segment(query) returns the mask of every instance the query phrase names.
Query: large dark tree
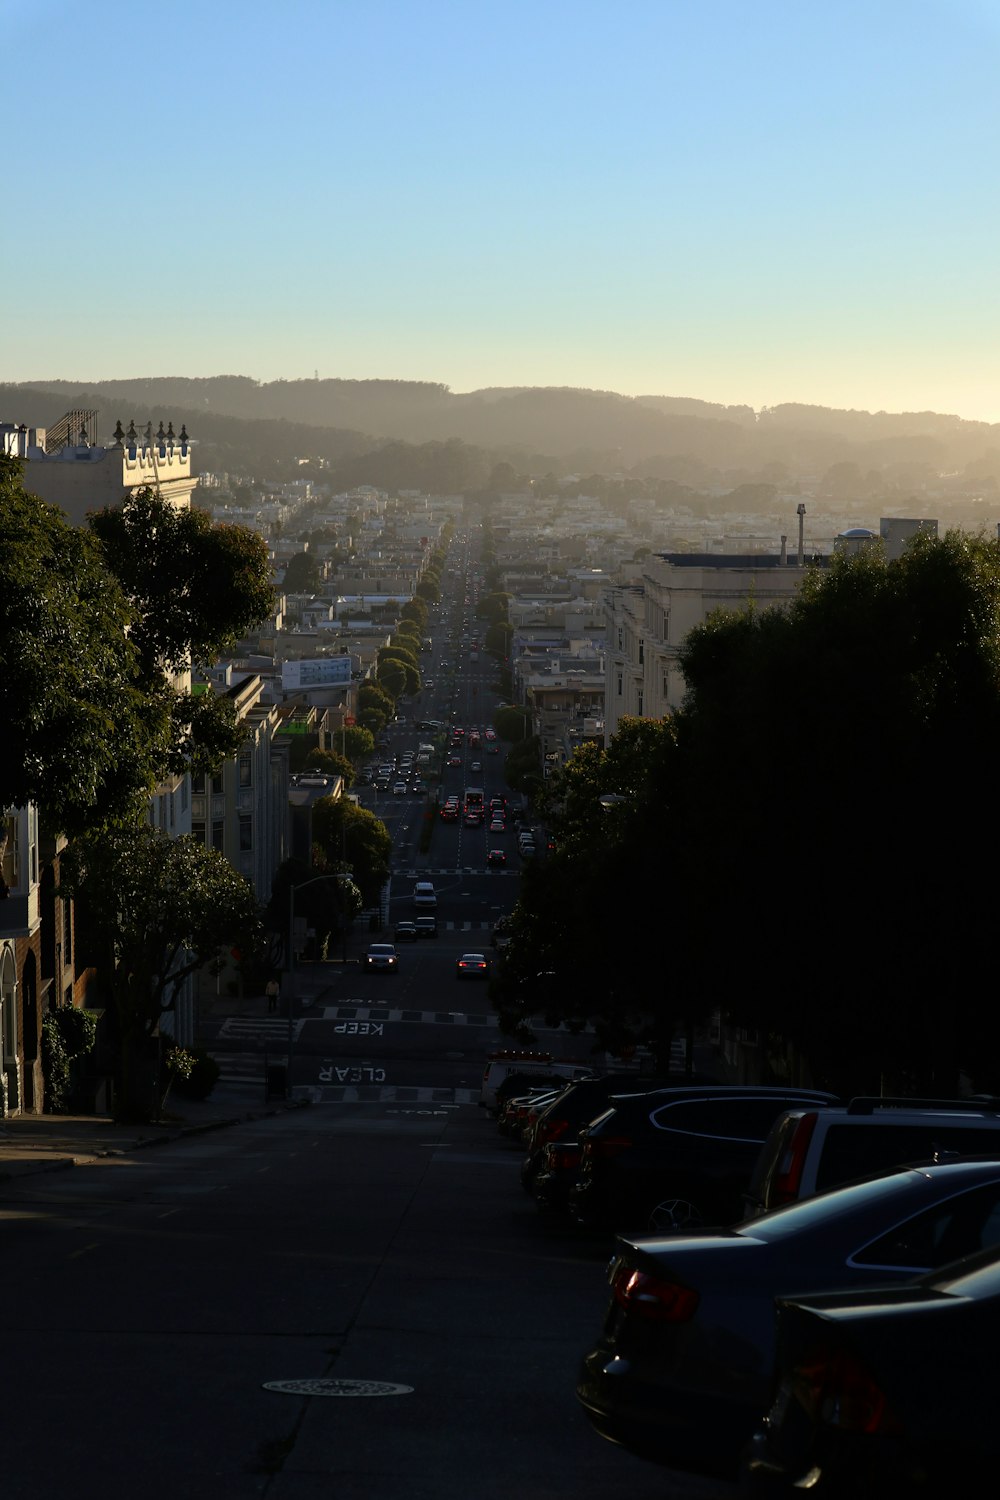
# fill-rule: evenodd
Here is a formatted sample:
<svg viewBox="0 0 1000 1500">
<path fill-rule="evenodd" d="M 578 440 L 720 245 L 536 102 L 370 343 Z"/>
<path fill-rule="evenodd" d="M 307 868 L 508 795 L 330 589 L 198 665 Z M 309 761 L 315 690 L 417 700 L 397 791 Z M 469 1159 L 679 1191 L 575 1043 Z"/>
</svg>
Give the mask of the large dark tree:
<svg viewBox="0 0 1000 1500">
<path fill-rule="evenodd" d="M 71 833 L 88 826 L 134 818 L 154 785 L 170 744 L 169 704 L 161 697 L 149 698 L 134 634 L 139 622 L 115 577 L 107 571 L 99 546 L 89 533 L 70 527 L 61 512 L 25 492 L 18 461 L 0 455 L 0 806 L 16 806 L 35 801 L 49 827 Z"/>
<path fill-rule="evenodd" d="M 63 857 L 62 880 L 64 891 L 80 899 L 88 932 L 114 1019 L 117 1044 L 116 1117 L 143 1121 L 157 1114 L 167 1081 L 162 1070 L 161 1026 L 188 977 L 220 958 L 235 944 L 249 952 L 256 943 L 259 927 L 252 886 L 218 853 L 191 837 L 173 839 L 150 827 L 140 826 L 76 842 Z"/>
</svg>

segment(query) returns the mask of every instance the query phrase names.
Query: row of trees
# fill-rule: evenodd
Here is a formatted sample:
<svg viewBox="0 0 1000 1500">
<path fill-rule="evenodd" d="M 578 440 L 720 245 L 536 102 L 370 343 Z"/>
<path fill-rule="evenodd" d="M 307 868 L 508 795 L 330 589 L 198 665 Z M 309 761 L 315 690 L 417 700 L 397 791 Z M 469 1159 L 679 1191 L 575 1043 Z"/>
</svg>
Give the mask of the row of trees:
<svg viewBox="0 0 1000 1500">
<path fill-rule="evenodd" d="M 230 699 L 187 689 L 186 668 L 208 665 L 271 610 L 273 595 L 264 540 L 246 528 L 214 525 L 204 511 L 175 509 L 147 491 L 89 517 L 85 528 L 72 528 L 58 509 L 44 504 L 25 489 L 19 462 L 0 456 L 0 778 L 0 807 L 36 803 L 45 831 L 72 839 L 61 865 L 62 893 L 78 898 L 78 950 L 97 962 L 117 1056 L 116 1110 L 123 1116 L 146 1118 L 154 1107 L 159 1026 L 189 974 L 237 943 L 254 944 L 260 929 L 252 889 L 220 855 L 189 838 L 172 840 L 144 823 L 154 786 L 172 774 L 214 770 L 239 744 L 240 732 Z"/>
<path fill-rule="evenodd" d="M 588 744 L 546 785 L 547 811 L 559 845 L 545 862 L 526 870 L 498 995 L 505 1022 L 515 1030 L 539 1012 L 575 1028 L 591 1021 L 614 1049 L 643 1040 L 662 1050 L 678 1025 L 720 1008 L 735 1022 L 758 1030 L 779 1076 L 793 1048 L 817 1082 L 843 1089 L 949 1093 L 962 1072 L 979 1088 L 997 1088 L 998 1008 L 993 994 L 996 895 L 991 856 L 1000 821 L 991 781 L 1000 748 L 1000 544 L 952 532 L 940 540 L 919 536 L 901 560 L 888 562 L 877 548 L 810 572 L 791 608 L 716 615 L 689 636 L 681 657 L 689 692 L 682 710 L 665 721 L 627 720 L 606 749 Z"/>
</svg>

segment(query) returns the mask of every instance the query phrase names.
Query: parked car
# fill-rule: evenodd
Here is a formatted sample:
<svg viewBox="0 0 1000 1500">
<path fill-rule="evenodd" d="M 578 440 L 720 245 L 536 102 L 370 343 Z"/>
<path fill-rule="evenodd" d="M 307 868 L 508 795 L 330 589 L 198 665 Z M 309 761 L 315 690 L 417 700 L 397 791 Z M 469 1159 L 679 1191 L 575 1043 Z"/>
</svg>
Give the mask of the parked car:
<svg viewBox="0 0 1000 1500">
<path fill-rule="evenodd" d="M 828 1289 L 900 1284 L 990 1244 L 1000 1244 L 1000 1160 L 973 1159 L 886 1172 L 802 1201 L 727 1230 L 621 1240 L 610 1270 L 611 1298 L 601 1336 L 583 1360 L 577 1394 L 596 1430 L 639 1454 L 676 1467 L 735 1474 L 741 1454 L 768 1404 L 775 1347 L 774 1298 L 799 1297 Z"/>
<path fill-rule="evenodd" d="M 745 1215 L 749 1217 L 887 1167 L 948 1152 L 965 1155 L 1000 1150 L 1000 1100 L 930 1100 L 858 1096 L 844 1106 L 819 1109 L 801 1107 L 789 1111 L 776 1120 L 763 1147 L 745 1196 Z"/>
<path fill-rule="evenodd" d="M 1000 1259 L 995 1246 L 900 1288 L 836 1292 L 778 1302 L 776 1375 L 773 1402 L 748 1451 L 743 1469 L 746 1490 L 753 1495 L 801 1495 L 804 1491 L 833 1500 L 854 1500 L 870 1496 L 906 1497 L 989 1494 L 1000 1466 L 1000 1432 L 996 1420 L 996 1363 L 1000 1337 Z"/>
<path fill-rule="evenodd" d="M 398 972 L 398 958 L 393 944 L 381 943 L 371 943 L 362 960 L 362 968 L 366 971 L 391 972 Z"/>
<path fill-rule="evenodd" d="M 583 1078 L 570 1084 L 538 1115 L 526 1144 L 526 1156 L 522 1168 L 522 1184 L 528 1192 L 533 1192 L 533 1177 L 542 1167 L 544 1152 L 547 1145 L 558 1140 L 574 1140 L 578 1156 L 580 1151 L 577 1135 L 581 1128 L 608 1110 L 613 1096 L 648 1092 L 649 1085 L 639 1081 L 636 1075 L 608 1074 Z"/>
<path fill-rule="evenodd" d="M 416 941 L 418 934 L 416 926 L 414 922 L 409 920 L 403 920 L 396 923 L 394 927 L 393 936 L 395 942 L 404 941 Z"/>
<path fill-rule="evenodd" d="M 436 938 L 438 934 L 437 929 L 437 920 L 435 916 L 423 916 L 417 918 L 414 924 L 417 938 Z"/>
<path fill-rule="evenodd" d="M 489 977 L 489 962 L 485 954 L 469 952 L 462 955 L 456 962 L 456 978 L 461 979 L 484 980 Z"/>
<path fill-rule="evenodd" d="M 571 1210 L 580 1223 L 596 1227 L 645 1229 L 731 1223 L 742 1217 L 744 1196 L 763 1144 L 775 1119 L 795 1104 L 826 1105 L 837 1102 L 834 1096 L 819 1091 L 732 1085 L 671 1087 L 615 1100 L 612 1108 L 592 1121 L 582 1133 L 581 1179 L 571 1195 Z"/>
</svg>

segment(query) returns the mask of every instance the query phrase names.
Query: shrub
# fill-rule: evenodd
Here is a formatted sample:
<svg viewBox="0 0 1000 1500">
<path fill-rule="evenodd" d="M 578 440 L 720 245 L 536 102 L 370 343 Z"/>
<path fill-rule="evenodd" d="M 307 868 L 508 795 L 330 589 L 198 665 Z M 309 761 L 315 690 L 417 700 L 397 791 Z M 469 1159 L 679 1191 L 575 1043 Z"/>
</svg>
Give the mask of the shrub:
<svg viewBox="0 0 1000 1500">
<path fill-rule="evenodd" d="M 220 1067 L 214 1058 L 202 1049 L 189 1047 L 186 1051 L 193 1056 L 193 1062 L 187 1077 L 178 1076 L 173 1083 L 173 1090 L 177 1094 L 190 1099 L 203 1100 L 209 1097 L 220 1075 Z"/>
</svg>

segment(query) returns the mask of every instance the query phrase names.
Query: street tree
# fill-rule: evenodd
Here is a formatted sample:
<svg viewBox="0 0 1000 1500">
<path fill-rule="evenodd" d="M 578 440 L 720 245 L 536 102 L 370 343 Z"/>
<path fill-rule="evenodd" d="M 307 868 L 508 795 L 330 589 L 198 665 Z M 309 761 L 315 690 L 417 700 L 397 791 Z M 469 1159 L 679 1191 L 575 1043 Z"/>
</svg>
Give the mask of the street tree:
<svg viewBox="0 0 1000 1500">
<path fill-rule="evenodd" d="M 299 594 L 314 595 L 320 587 L 320 573 L 316 558 L 307 551 L 302 551 L 293 555 L 286 564 L 282 590 L 288 594 Z"/>
<path fill-rule="evenodd" d="M 515 743 L 523 742 L 531 733 L 531 715 L 527 709 L 512 707 L 505 707 L 497 710 L 494 716 L 494 726 L 499 737 L 503 740 Z"/>
<path fill-rule="evenodd" d="M 313 838 L 321 854 L 322 864 L 327 868 L 349 870 L 354 883 L 359 887 L 365 907 L 375 905 L 390 871 L 392 841 L 385 824 L 372 812 L 342 798 L 325 797 L 317 801 L 313 810 Z"/>
<path fill-rule="evenodd" d="M 113 574 L 109 573 L 94 536 L 70 526 L 60 511 L 25 492 L 18 461 L 0 455 L 0 753 L 0 806 L 20 806 L 35 801 L 48 827 L 65 833 L 137 817 L 156 780 L 173 741 L 168 704 L 162 695 L 149 696 L 133 634 L 138 619 Z"/>
<path fill-rule="evenodd" d="M 156 1117 L 169 1080 L 162 1066 L 169 1028 L 165 1024 L 187 980 L 207 966 L 220 964 L 233 947 L 249 953 L 258 941 L 259 924 L 253 888 L 221 855 L 190 836 L 175 839 L 149 826 L 141 825 L 75 841 L 62 857 L 61 889 L 79 901 L 86 955 L 97 964 L 102 999 L 111 1012 L 116 1045 L 115 1116 L 121 1120 L 146 1120 Z"/>
<path fill-rule="evenodd" d="M 352 762 L 337 751 L 315 747 L 305 755 L 305 772 L 316 771 L 324 775 L 336 775 L 341 777 L 345 790 L 349 790 L 354 782 L 357 772 Z"/>
<path fill-rule="evenodd" d="M 712 959 L 720 994 L 748 1023 L 797 1043 L 818 1077 L 841 1086 L 951 1092 L 961 1069 L 981 1087 L 994 1087 L 998 1015 L 991 998 L 996 895 L 989 857 L 1000 820 L 990 788 L 1000 746 L 1000 545 L 953 531 L 942 539 L 919 535 L 899 560 L 888 561 L 877 546 L 810 573 L 791 608 L 713 617 L 689 637 L 680 660 L 691 691 L 677 727 L 683 790 L 675 805 L 671 857 L 683 860 L 698 945 L 726 932 Z M 781 954 L 762 985 L 749 985 L 748 955 Z"/>
<path fill-rule="evenodd" d="M 407 692 L 409 680 L 409 669 L 398 659 L 388 658 L 379 662 L 377 668 L 377 678 L 379 685 L 396 701 Z"/>
<path fill-rule="evenodd" d="M 509 604 L 512 596 L 504 592 L 496 591 L 485 595 L 478 601 L 475 611 L 477 618 L 488 620 L 492 623 L 503 623 L 508 620 Z"/>
<path fill-rule="evenodd" d="M 358 766 L 373 754 L 375 747 L 374 737 L 369 730 L 359 725 L 346 725 L 340 732 L 339 736 L 341 748 L 353 765 Z"/>
</svg>

